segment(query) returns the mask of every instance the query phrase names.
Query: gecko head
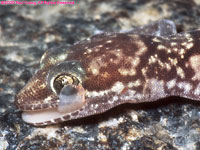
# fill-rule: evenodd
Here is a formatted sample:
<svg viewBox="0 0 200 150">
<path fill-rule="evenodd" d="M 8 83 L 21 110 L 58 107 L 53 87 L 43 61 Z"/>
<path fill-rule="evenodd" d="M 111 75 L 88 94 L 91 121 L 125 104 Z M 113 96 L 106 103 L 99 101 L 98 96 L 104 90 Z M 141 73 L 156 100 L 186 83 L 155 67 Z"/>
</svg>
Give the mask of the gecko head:
<svg viewBox="0 0 200 150">
<path fill-rule="evenodd" d="M 139 56 L 133 56 L 130 48 L 128 47 L 134 47 L 136 51 L 137 55 L 144 53 L 146 49 L 140 50 L 140 46 L 132 42 L 132 38 L 140 38 L 137 36 L 128 36 L 125 34 L 116 34 L 104 37 L 105 35 L 93 38 L 91 41 L 85 41 L 66 49 L 66 47 L 55 48 L 47 51 L 42 57 L 40 63 L 41 63 L 40 68 L 21 91 L 16 95 L 15 102 L 18 108 L 23 111 L 22 115 L 23 121 L 36 125 L 42 125 L 51 124 L 84 117 L 105 112 L 115 106 L 128 101 L 130 97 L 130 92 L 129 88 L 135 85 L 140 86 L 141 82 L 134 84 L 132 82 L 136 74 L 136 68 L 140 62 Z M 124 49 L 130 49 L 124 53 Z M 132 103 L 134 99 L 130 99 Z M 131 42 L 134 45 L 130 45 Z"/>
<path fill-rule="evenodd" d="M 82 83 L 85 77 L 85 72 L 81 64 L 77 61 L 66 61 L 56 65 L 50 69 L 46 78 L 47 83 L 50 88 L 50 89 L 58 98 L 58 104 L 57 108 L 58 112 L 65 113 L 69 113 L 79 109 L 84 105 L 85 101 L 85 91 L 82 85 Z"/>
<path fill-rule="evenodd" d="M 101 71 L 100 76 L 94 75 L 96 76 L 91 75 L 90 71 L 86 71 L 87 66 L 83 66 L 79 61 L 71 60 L 67 61 L 57 63 L 47 67 L 43 67 L 39 70 L 36 73 L 29 81 L 23 89 L 16 95 L 15 99 L 15 103 L 19 109 L 23 111 L 22 118 L 25 122 L 38 126 L 52 124 L 69 120 L 81 118 L 92 115 L 101 113 L 121 103 L 119 102 L 115 94 L 117 89 L 117 87 L 121 85 L 118 83 L 110 87 L 113 90 L 104 90 L 111 82 L 116 83 L 112 78 L 103 78 L 102 75 L 104 76 Z"/>
<path fill-rule="evenodd" d="M 56 119 L 59 123 L 61 121 L 65 121 L 64 117 L 68 114 L 75 112 L 84 106 L 85 102 L 85 90 L 82 85 L 85 77 L 85 72 L 81 64 L 77 61 L 64 61 L 66 62 L 59 63 L 53 66 L 39 70 L 30 80 L 24 88 L 16 95 L 15 102 L 19 109 L 23 111 L 22 115 L 22 119 L 26 122 L 37 125 L 56 123 Z"/>
</svg>

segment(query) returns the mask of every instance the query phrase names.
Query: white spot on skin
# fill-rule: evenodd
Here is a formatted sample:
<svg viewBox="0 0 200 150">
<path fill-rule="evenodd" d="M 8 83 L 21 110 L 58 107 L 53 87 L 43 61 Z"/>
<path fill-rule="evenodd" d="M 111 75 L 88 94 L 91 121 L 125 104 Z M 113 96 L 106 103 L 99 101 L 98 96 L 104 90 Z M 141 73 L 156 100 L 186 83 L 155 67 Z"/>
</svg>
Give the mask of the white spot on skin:
<svg viewBox="0 0 200 150">
<path fill-rule="evenodd" d="M 104 62 L 103 63 L 102 58 L 106 56 L 103 55 L 102 56 L 94 58 L 90 63 L 89 66 L 88 70 L 92 72 L 94 75 L 98 75 L 99 73 L 100 68 L 102 67 L 106 67 L 107 65 L 108 64 Z"/>
<path fill-rule="evenodd" d="M 100 47 L 99 48 L 103 47 L 103 45 L 99 45 L 96 47 Z"/>
<path fill-rule="evenodd" d="M 177 46 L 177 43 L 175 42 L 171 42 L 170 45 L 173 46 Z"/>
<path fill-rule="evenodd" d="M 185 49 L 182 48 L 178 51 L 180 56 L 181 55 L 182 55 L 186 53 Z"/>
<path fill-rule="evenodd" d="M 190 43 L 186 45 L 187 50 L 188 49 L 190 49 L 195 45 L 193 43 Z"/>
<path fill-rule="evenodd" d="M 92 49 L 87 49 L 87 53 L 90 54 L 92 51 Z"/>
<path fill-rule="evenodd" d="M 186 42 L 181 43 L 182 46 L 185 46 L 189 43 Z"/>
<path fill-rule="evenodd" d="M 135 95 L 136 93 L 136 91 L 132 90 L 130 90 L 128 91 L 129 95 Z"/>
<path fill-rule="evenodd" d="M 109 90 L 106 90 L 97 92 L 95 91 L 87 92 L 87 96 L 90 97 L 97 97 L 107 95 L 109 92 Z"/>
<path fill-rule="evenodd" d="M 176 52 L 178 51 L 178 48 L 173 48 L 173 51 Z"/>
<path fill-rule="evenodd" d="M 173 58 L 168 57 L 169 62 L 170 60 L 171 65 L 172 65 L 176 66 L 178 62 L 177 58 L 173 59 Z"/>
<path fill-rule="evenodd" d="M 132 58 L 134 57 L 128 57 L 126 60 L 130 62 L 131 62 L 131 63 L 134 68 L 139 65 L 140 61 L 140 59 L 141 58 L 137 57 Z"/>
<path fill-rule="evenodd" d="M 93 74 L 94 75 L 98 75 L 99 74 L 99 70 L 95 68 L 91 70 Z"/>
<path fill-rule="evenodd" d="M 42 89 L 41 90 L 46 88 L 47 85 L 44 83 L 42 85 L 41 83 L 38 87 L 38 89 Z"/>
<path fill-rule="evenodd" d="M 153 57 L 155 56 L 150 56 L 149 61 L 148 63 L 151 64 L 155 63 L 157 59 L 158 58 Z"/>
<path fill-rule="evenodd" d="M 131 90 L 129 89 L 126 93 L 126 94 L 121 96 L 120 99 L 129 103 L 137 103 L 137 100 L 142 100 L 144 98 L 144 94 L 137 93 L 135 90 Z"/>
<path fill-rule="evenodd" d="M 55 120 L 53 119 L 49 120 L 53 123 L 55 123 Z"/>
<path fill-rule="evenodd" d="M 158 42 L 156 43 L 162 42 L 157 38 L 159 37 L 155 37 L 151 40 L 154 42 Z"/>
<path fill-rule="evenodd" d="M 120 82 L 116 82 L 111 89 L 97 92 L 95 91 L 90 92 L 90 91 L 87 92 L 87 96 L 90 97 L 94 97 L 92 98 L 99 97 L 104 97 L 110 93 L 116 93 L 116 95 L 111 98 L 108 99 L 107 103 L 111 104 L 116 103 L 119 99 L 125 101 L 129 102 L 130 103 L 134 103 L 138 102 L 135 100 L 140 100 L 144 98 L 144 94 L 138 93 L 136 91 L 132 90 L 129 89 L 126 93 L 122 94 L 120 93 L 124 90 L 125 86 Z M 133 84 L 138 83 L 139 85 L 140 81 L 137 81 Z"/>
<path fill-rule="evenodd" d="M 192 78 L 192 80 L 200 80 L 200 70 L 199 72 L 200 68 L 200 55 L 193 55 L 195 56 L 191 56 L 189 59 L 189 63 L 192 69 L 194 70 L 195 74 Z"/>
<path fill-rule="evenodd" d="M 150 56 L 149 60 L 148 61 L 149 64 L 159 63 L 157 64 L 163 69 L 167 69 L 169 71 L 171 68 L 170 64 L 166 63 L 164 63 L 159 59 L 157 55 L 153 55 L 155 56 Z"/>
<path fill-rule="evenodd" d="M 172 52 L 171 49 L 167 49 L 167 53 L 171 53 Z"/>
<path fill-rule="evenodd" d="M 194 45 L 192 42 L 183 42 L 181 45 L 185 47 L 187 50 L 191 49 Z"/>
<path fill-rule="evenodd" d="M 138 40 L 137 41 L 139 40 L 139 35 L 135 34 L 129 34 L 129 38 L 130 36 L 133 40 L 134 41 Z"/>
<path fill-rule="evenodd" d="M 97 48 L 93 50 L 96 52 L 99 52 L 101 50 Z"/>
<path fill-rule="evenodd" d="M 141 85 L 141 81 L 139 79 L 133 82 L 129 82 L 128 85 L 129 88 L 136 87 L 140 86 Z"/>
<path fill-rule="evenodd" d="M 108 41 L 105 42 L 107 43 L 112 43 L 112 40 L 108 40 Z"/>
<path fill-rule="evenodd" d="M 111 101 L 110 99 L 108 102 L 108 103 L 112 104 L 113 103 L 117 101 L 118 101 L 119 97 L 118 96 L 114 96 Z"/>
<path fill-rule="evenodd" d="M 127 76 L 128 75 L 132 76 L 136 74 L 136 72 L 135 67 L 139 65 L 140 61 L 140 58 L 138 57 L 133 57 L 135 58 L 128 56 L 130 57 L 128 57 L 124 59 L 125 63 L 131 63 L 131 68 L 128 69 L 123 67 L 119 68 L 118 71 L 122 76 Z M 120 63 L 119 61 L 118 63 Z"/>
<path fill-rule="evenodd" d="M 168 80 L 167 84 L 166 84 L 168 89 L 171 89 L 175 87 L 176 83 L 176 79 L 174 79 L 169 81 Z"/>
<path fill-rule="evenodd" d="M 131 38 L 133 43 L 138 46 L 138 51 L 135 52 L 135 56 L 137 57 L 142 55 L 147 51 L 147 47 L 143 41 L 141 40 L 139 35 L 135 34 L 131 34 L 129 35 Z"/>
<path fill-rule="evenodd" d="M 169 71 L 171 70 L 171 66 L 167 63 L 164 64 L 166 69 Z"/>
<path fill-rule="evenodd" d="M 99 105 L 97 104 L 96 103 L 94 108 L 97 109 Z"/>
<path fill-rule="evenodd" d="M 136 74 L 136 70 L 135 69 L 131 69 L 119 68 L 118 71 L 120 74 L 120 75 L 125 76 L 129 75 L 132 76 Z"/>
<path fill-rule="evenodd" d="M 167 48 L 163 45 L 158 45 L 157 49 L 160 50 L 166 50 Z"/>
<path fill-rule="evenodd" d="M 179 88 L 184 90 L 184 93 L 189 93 L 192 87 L 190 83 L 185 82 L 182 82 L 178 83 L 178 86 Z"/>
<path fill-rule="evenodd" d="M 182 79 L 186 77 L 185 76 L 183 69 L 181 67 L 177 67 L 177 69 L 176 67 L 177 73 Z"/>
<path fill-rule="evenodd" d="M 144 77 L 148 76 L 146 75 L 147 71 L 148 68 L 142 68 L 142 74 Z"/>
<path fill-rule="evenodd" d="M 66 121 L 66 118 L 65 120 L 63 116 L 59 118 L 63 121 Z"/>
<path fill-rule="evenodd" d="M 46 103 L 51 103 L 49 102 L 53 99 L 51 98 L 53 97 L 49 96 L 43 100 L 45 104 Z"/>
<path fill-rule="evenodd" d="M 124 88 L 124 86 L 122 82 L 117 82 L 112 86 L 111 90 L 112 92 L 121 93 L 121 92 Z"/>
<path fill-rule="evenodd" d="M 67 57 L 67 54 L 63 54 L 65 55 L 62 54 L 60 55 L 59 55 L 57 59 L 60 61 L 64 61 Z"/>
<path fill-rule="evenodd" d="M 189 41 L 187 42 L 192 42 L 194 40 L 192 39 L 194 38 L 190 37 L 186 39 Z"/>
<path fill-rule="evenodd" d="M 151 94 L 149 95 L 152 99 L 156 99 L 160 98 L 165 97 L 166 93 L 165 95 L 164 85 L 164 81 L 163 80 L 151 79 L 147 82 L 147 86 L 149 90 L 150 89 L 151 90 Z"/>
<path fill-rule="evenodd" d="M 136 41 L 138 42 L 136 43 L 139 48 L 138 51 L 135 52 L 136 57 L 137 56 L 140 56 L 146 52 L 147 50 L 147 48 L 143 41 L 139 40 L 140 41 Z"/>
</svg>

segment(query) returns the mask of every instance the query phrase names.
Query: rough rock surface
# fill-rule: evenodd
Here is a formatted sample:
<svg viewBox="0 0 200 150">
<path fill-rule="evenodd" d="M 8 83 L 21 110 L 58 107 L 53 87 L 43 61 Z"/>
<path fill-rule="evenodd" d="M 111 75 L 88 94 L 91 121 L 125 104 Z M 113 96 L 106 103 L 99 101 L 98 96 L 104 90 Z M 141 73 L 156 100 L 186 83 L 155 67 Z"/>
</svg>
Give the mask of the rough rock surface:
<svg viewBox="0 0 200 150">
<path fill-rule="evenodd" d="M 82 119 L 44 127 L 35 127 L 25 123 L 21 119 L 21 112 L 17 110 L 14 104 L 14 96 L 26 83 L 38 67 L 40 58 L 45 50 L 57 45 L 70 45 L 97 33 L 105 31 L 109 32 L 126 31 L 134 27 L 150 23 L 152 21 L 163 19 L 169 19 L 175 22 L 179 32 L 200 28 L 200 0 L 153 0 L 149 1 L 143 0 L 84 0 L 77 2 L 74 6 L 59 5 L 57 6 L 32 6 L 28 5 L 24 6 L 8 6 L 0 5 L 0 107 L 0 149 L 11 150 L 19 149 L 20 150 L 85 150 L 154 150 L 200 150 L 200 102 L 196 102 L 176 97 L 161 100 L 157 102 L 137 105 L 133 104 L 127 104 L 119 106 L 103 114 L 98 115 Z"/>
</svg>

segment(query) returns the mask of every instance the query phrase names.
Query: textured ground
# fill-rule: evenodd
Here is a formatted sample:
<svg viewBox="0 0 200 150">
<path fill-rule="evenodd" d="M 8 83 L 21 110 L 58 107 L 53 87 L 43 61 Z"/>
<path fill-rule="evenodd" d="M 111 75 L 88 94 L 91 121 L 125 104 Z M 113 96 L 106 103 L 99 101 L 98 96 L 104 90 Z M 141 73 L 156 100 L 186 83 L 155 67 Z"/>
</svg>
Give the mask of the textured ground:
<svg viewBox="0 0 200 150">
<path fill-rule="evenodd" d="M 160 20 L 164 18 L 173 20 L 176 24 L 179 32 L 200 28 L 200 0 L 124 0 L 83 0 L 73 6 L 10 6 L 8 7 L 0 5 L 0 103 L 0 149 L 13 150 L 17 149 L 24 150 L 95 150 L 164 150 L 200 150 L 200 102 L 189 101 L 185 99 L 174 97 L 158 101 L 159 102 L 139 105 L 123 105 L 113 109 L 103 114 L 87 118 L 50 126 L 40 128 L 29 125 L 23 122 L 20 117 L 21 113 L 14 105 L 14 96 L 26 83 L 38 67 L 40 58 L 44 51 L 49 48 L 58 45 L 70 45 L 97 33 L 104 31 L 112 32 L 119 31 L 127 31 L 134 27 L 146 24 L 152 21 Z"/>
</svg>

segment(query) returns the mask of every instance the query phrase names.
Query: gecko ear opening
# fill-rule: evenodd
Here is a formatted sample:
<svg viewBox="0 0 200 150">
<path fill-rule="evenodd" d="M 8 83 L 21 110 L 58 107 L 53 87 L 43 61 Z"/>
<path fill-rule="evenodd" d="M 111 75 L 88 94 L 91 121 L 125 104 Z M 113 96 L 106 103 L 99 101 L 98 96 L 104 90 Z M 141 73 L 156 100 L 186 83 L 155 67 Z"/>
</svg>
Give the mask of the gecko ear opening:
<svg viewBox="0 0 200 150">
<path fill-rule="evenodd" d="M 62 89 L 58 96 L 59 96 L 58 111 L 62 113 L 69 113 L 79 109 L 82 108 L 82 107 L 85 103 L 85 96 L 83 87 L 81 85 L 77 86 L 70 84 L 72 85 L 68 84 L 70 85 L 65 85 Z"/>
</svg>

